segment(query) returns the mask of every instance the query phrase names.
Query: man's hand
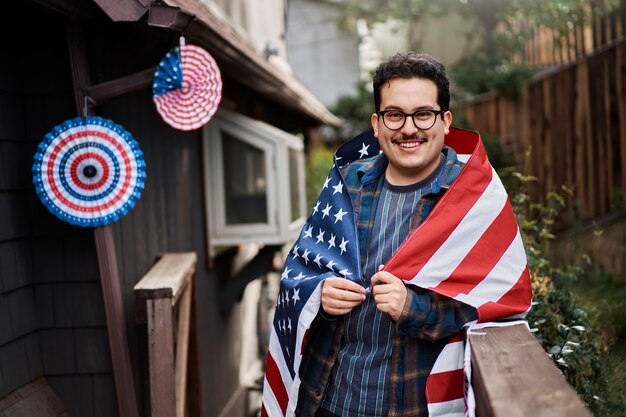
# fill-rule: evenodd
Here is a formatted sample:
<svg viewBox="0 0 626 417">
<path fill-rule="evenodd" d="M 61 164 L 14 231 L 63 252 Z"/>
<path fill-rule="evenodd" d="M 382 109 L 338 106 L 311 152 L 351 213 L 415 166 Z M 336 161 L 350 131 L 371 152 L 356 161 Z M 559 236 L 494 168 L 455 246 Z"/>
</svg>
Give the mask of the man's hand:
<svg viewBox="0 0 626 417">
<path fill-rule="evenodd" d="M 389 314 L 391 318 L 395 321 L 399 319 L 403 310 L 407 296 L 408 291 L 402 280 L 386 271 L 381 271 L 384 265 L 380 265 L 378 273 L 371 277 L 372 293 L 378 310 Z"/>
<path fill-rule="evenodd" d="M 344 278 L 335 277 L 333 278 L 328 278 L 323 282 L 321 302 L 324 311 L 329 314 L 334 315 L 343 315 L 348 313 L 355 307 L 362 303 L 365 298 L 365 288 L 356 283 Z"/>
</svg>

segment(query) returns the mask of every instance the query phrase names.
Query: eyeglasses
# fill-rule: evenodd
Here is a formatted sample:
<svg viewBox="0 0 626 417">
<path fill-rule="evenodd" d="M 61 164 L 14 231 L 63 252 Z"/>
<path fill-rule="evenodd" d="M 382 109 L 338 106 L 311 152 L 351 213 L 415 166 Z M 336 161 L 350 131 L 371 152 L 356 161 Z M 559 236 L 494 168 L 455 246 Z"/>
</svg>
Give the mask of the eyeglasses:
<svg viewBox="0 0 626 417">
<path fill-rule="evenodd" d="M 405 113 L 398 110 L 386 110 L 377 112 L 382 118 L 384 125 L 391 130 L 400 130 L 405 125 L 407 117 L 410 117 L 413 121 L 414 125 L 420 130 L 427 130 L 433 127 L 436 121 L 437 116 L 440 115 L 443 121 L 443 115 L 447 110 L 436 110 L 422 109 L 410 114 Z"/>
</svg>

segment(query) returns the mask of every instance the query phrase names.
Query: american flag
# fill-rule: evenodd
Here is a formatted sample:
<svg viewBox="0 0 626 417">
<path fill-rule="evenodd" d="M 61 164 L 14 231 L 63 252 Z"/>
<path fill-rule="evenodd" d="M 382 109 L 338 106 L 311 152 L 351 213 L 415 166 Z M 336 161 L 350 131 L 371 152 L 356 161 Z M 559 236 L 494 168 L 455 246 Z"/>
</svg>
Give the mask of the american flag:
<svg viewBox="0 0 626 417">
<path fill-rule="evenodd" d="M 432 290 L 476 307 L 480 323 L 511 317 L 523 317 L 530 307 L 531 289 L 526 257 L 519 231 L 506 191 L 489 163 L 479 135 L 475 132 L 452 128 L 445 139 L 446 145 L 452 147 L 466 163 L 458 177 L 427 218 L 407 239 L 385 266 L 385 270 L 413 285 Z M 338 168 L 356 160 L 379 154 L 378 142 L 368 130 L 337 149 L 333 166 L 325 182 L 322 192 L 289 255 L 283 271 L 269 347 L 263 393 L 262 416 L 294 416 L 300 383 L 298 372 L 306 333 L 319 310 L 321 299 L 321 283 L 329 276 L 341 276 L 362 284 L 357 235 L 351 201 Z M 460 335 L 451 339 L 438 358 L 429 377 L 426 388 L 430 416 L 463 416 L 466 410 L 464 399 L 464 338 Z"/>
</svg>

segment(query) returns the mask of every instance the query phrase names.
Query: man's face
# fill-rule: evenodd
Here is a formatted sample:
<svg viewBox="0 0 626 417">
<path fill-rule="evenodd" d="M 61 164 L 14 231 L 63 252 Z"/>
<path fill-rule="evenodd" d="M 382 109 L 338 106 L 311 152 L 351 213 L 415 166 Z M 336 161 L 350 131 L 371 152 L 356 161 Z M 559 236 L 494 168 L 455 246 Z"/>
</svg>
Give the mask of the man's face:
<svg viewBox="0 0 626 417">
<path fill-rule="evenodd" d="M 385 174 L 388 181 L 395 185 L 408 185 L 416 183 L 425 178 L 437 168 L 445 136 L 448 132 L 453 117 L 449 111 L 444 114 L 444 121 L 439 114 L 436 118 L 435 124 L 429 130 L 421 130 L 416 127 L 411 117 L 407 117 L 403 127 L 398 130 L 391 130 L 384 125 L 382 117 L 376 113 L 372 115 L 371 120 L 375 136 L 378 140 L 381 149 L 390 161 Z M 438 91 L 435 83 L 431 80 L 420 78 L 396 78 L 381 87 L 381 96 L 380 111 L 391 110 L 398 110 L 407 114 L 411 114 L 418 110 L 442 110 L 437 102 Z"/>
</svg>

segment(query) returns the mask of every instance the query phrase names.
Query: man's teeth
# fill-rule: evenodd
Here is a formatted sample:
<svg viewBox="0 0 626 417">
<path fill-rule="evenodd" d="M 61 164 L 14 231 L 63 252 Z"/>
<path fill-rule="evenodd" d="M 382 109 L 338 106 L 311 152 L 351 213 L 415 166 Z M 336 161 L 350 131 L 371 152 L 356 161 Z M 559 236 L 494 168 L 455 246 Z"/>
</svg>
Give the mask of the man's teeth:
<svg viewBox="0 0 626 417">
<path fill-rule="evenodd" d="M 419 142 L 400 142 L 399 145 L 404 148 L 413 148 L 418 146 L 419 144 Z"/>
</svg>

